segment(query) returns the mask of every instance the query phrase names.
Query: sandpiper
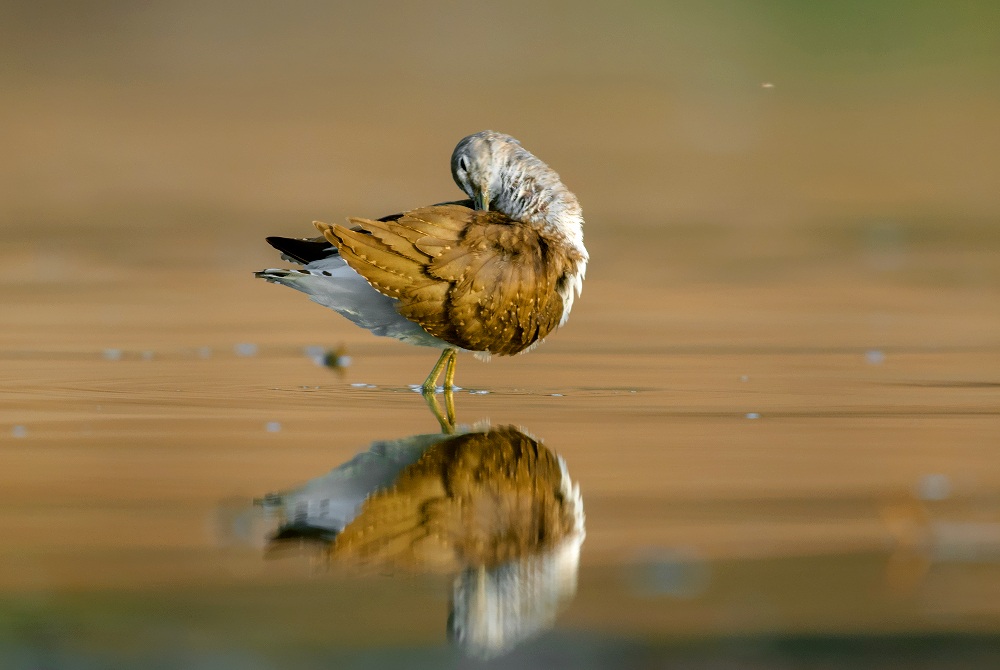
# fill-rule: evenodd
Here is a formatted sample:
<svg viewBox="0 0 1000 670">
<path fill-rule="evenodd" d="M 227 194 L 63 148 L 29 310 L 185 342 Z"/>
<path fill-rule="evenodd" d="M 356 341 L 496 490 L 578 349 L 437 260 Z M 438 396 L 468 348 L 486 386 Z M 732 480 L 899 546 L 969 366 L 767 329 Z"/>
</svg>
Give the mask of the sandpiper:
<svg viewBox="0 0 1000 670">
<path fill-rule="evenodd" d="M 450 158 L 453 178 L 470 199 L 436 204 L 376 219 L 350 218 L 351 227 L 314 222 L 322 237 L 307 239 L 268 237 L 267 241 L 302 269 L 266 269 L 254 275 L 302 291 L 314 301 L 328 307 L 375 334 L 443 350 L 421 389 L 431 393 L 444 370 L 444 389 L 453 389 L 457 351 L 471 351 L 481 358 L 527 352 L 568 318 L 575 298 L 580 293 L 589 255 L 583 243 L 583 216 L 576 196 L 563 185 L 558 174 L 507 134 L 486 130 L 461 139 Z"/>
</svg>

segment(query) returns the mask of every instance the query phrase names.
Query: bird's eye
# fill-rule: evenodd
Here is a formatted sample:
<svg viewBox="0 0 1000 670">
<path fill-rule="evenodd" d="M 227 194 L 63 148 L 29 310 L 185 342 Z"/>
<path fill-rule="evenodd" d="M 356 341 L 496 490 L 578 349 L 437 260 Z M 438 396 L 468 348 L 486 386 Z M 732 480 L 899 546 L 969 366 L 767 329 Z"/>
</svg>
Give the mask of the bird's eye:
<svg viewBox="0 0 1000 670">
<path fill-rule="evenodd" d="M 459 160 L 459 168 L 463 171 L 468 172 L 469 168 L 469 164 L 468 160 L 465 156 L 461 156 Z"/>
</svg>

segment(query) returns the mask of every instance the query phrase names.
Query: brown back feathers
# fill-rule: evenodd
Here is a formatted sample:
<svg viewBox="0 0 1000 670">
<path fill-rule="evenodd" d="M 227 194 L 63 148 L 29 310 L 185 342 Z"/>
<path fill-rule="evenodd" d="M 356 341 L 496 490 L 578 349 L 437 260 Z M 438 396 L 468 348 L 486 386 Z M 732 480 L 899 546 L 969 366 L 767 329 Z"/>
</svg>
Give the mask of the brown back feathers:
<svg viewBox="0 0 1000 670">
<path fill-rule="evenodd" d="M 346 262 L 380 292 L 398 300 L 398 312 L 440 339 L 463 349 L 506 355 L 517 354 L 550 333 L 562 319 L 563 303 L 557 289 L 567 274 L 574 271 L 582 257 L 555 232 L 513 220 L 496 211 L 476 211 L 460 205 L 449 204 L 420 208 L 386 221 L 351 219 L 354 229 L 338 225 L 316 224 L 330 242 L 336 245 Z"/>
</svg>

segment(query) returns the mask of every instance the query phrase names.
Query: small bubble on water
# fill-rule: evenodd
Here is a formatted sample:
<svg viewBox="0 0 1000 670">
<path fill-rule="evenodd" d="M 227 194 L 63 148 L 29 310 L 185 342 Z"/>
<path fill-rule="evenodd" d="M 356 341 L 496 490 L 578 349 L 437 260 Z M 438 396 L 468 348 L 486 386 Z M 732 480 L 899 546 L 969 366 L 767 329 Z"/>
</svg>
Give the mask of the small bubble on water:
<svg viewBox="0 0 1000 670">
<path fill-rule="evenodd" d="M 742 382 L 748 382 L 749 380 L 749 376 L 747 375 L 741 375 L 739 379 Z"/>
<path fill-rule="evenodd" d="M 947 475 L 939 473 L 924 475 L 919 481 L 917 487 L 917 492 L 920 499 L 927 501 L 939 501 L 948 499 L 951 496 L 952 486 L 950 479 Z"/>
<path fill-rule="evenodd" d="M 197 355 L 199 358 L 206 359 L 210 358 L 212 354 L 212 349 L 207 346 L 203 346 L 197 349 Z"/>
<path fill-rule="evenodd" d="M 16 425 L 12 427 L 11 432 L 12 437 L 17 438 L 23 438 L 27 436 L 27 430 L 26 426 L 22 425 Z"/>
<path fill-rule="evenodd" d="M 355 388 L 367 388 L 370 386 L 366 383 L 358 382 L 356 383 L 351 383 L 351 386 Z"/>
<path fill-rule="evenodd" d="M 709 563 L 692 549 L 679 548 L 652 555 L 641 557 L 639 564 L 631 570 L 630 581 L 636 595 L 646 598 L 657 597 L 667 597 L 679 600 L 691 600 L 703 594 L 710 584 L 712 576 Z"/>
<path fill-rule="evenodd" d="M 256 355 L 258 351 L 258 346 L 253 343 L 239 343 L 234 346 L 234 351 L 237 356 L 246 357 L 251 357 Z"/>
<path fill-rule="evenodd" d="M 147 350 L 141 353 L 142 360 L 147 361 L 153 360 L 154 356 L 154 352 Z"/>
<path fill-rule="evenodd" d="M 750 412 L 746 413 L 745 418 L 750 419 L 758 419 L 760 418 L 760 414 L 756 412 Z"/>
<path fill-rule="evenodd" d="M 266 428 L 267 432 L 276 433 L 281 431 L 282 427 L 281 423 L 276 421 L 271 421 L 266 424 Z"/>
<path fill-rule="evenodd" d="M 121 349 L 113 348 L 107 348 L 103 350 L 102 355 L 106 360 L 112 361 L 116 361 L 121 360 L 123 356 L 123 352 Z"/>
<path fill-rule="evenodd" d="M 563 397 L 564 395 L 565 394 L 557 393 L 553 393 L 552 392 L 551 397 Z"/>
<path fill-rule="evenodd" d="M 882 351 L 878 350 L 870 350 L 866 352 L 865 357 L 867 363 L 873 365 L 877 365 L 883 363 L 885 359 L 885 355 Z"/>
</svg>

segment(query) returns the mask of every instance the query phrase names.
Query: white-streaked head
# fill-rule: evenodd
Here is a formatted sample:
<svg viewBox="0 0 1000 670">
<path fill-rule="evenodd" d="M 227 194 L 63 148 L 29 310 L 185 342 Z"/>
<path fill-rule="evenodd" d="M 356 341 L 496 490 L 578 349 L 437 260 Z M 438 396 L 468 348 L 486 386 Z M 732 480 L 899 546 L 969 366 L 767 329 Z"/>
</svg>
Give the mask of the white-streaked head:
<svg viewBox="0 0 1000 670">
<path fill-rule="evenodd" d="M 474 201 L 476 209 L 498 211 L 516 220 L 554 226 L 582 247 L 582 213 L 575 195 L 566 188 L 555 171 L 523 147 L 518 140 L 509 135 L 490 130 L 485 130 L 463 138 L 456 147 L 451 158 L 452 173 L 456 183 Z"/>
<path fill-rule="evenodd" d="M 509 161 L 511 146 L 520 146 L 520 142 L 511 136 L 493 131 L 487 130 L 463 138 L 453 151 L 451 162 L 453 177 L 459 187 L 474 201 L 476 209 L 485 211 L 489 209 L 492 194 L 498 193 L 502 187 L 502 171 L 504 164 Z"/>
</svg>

